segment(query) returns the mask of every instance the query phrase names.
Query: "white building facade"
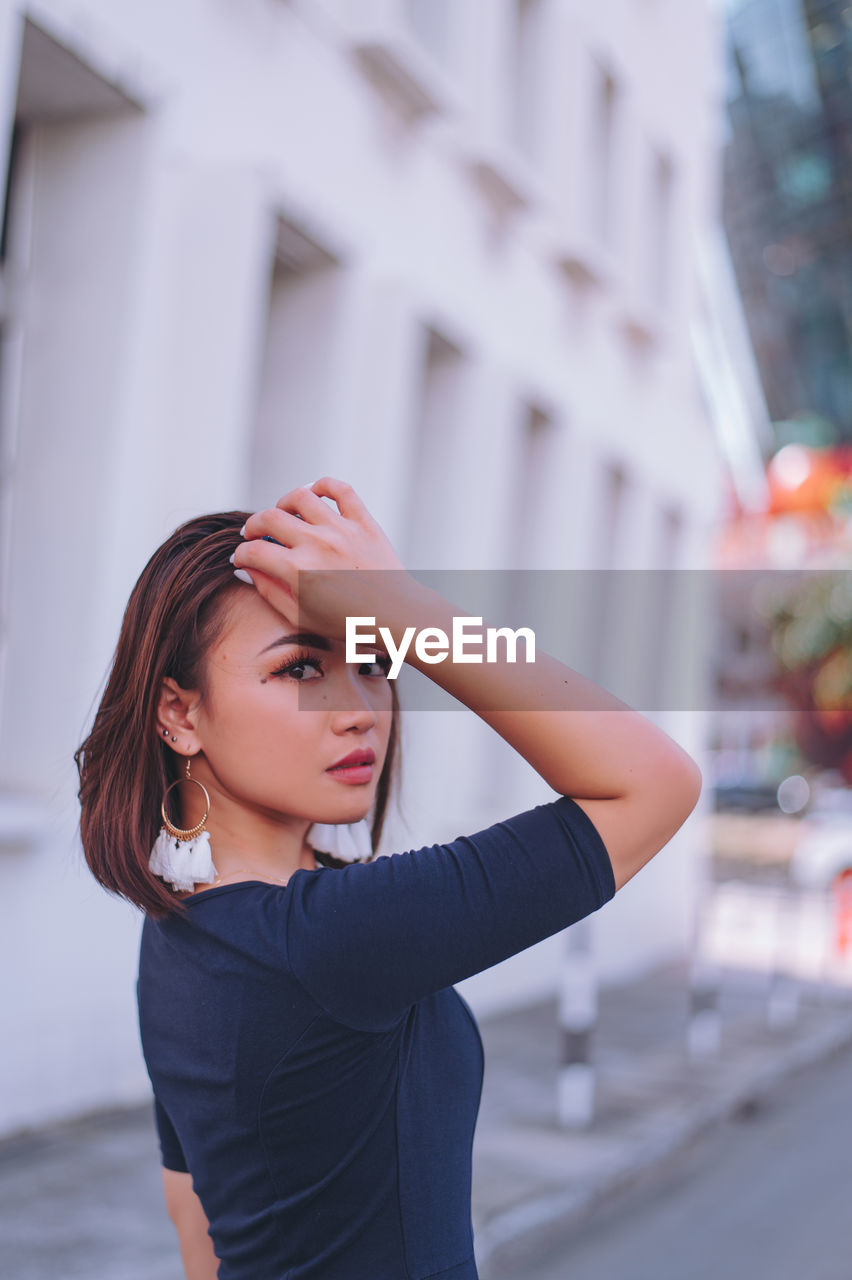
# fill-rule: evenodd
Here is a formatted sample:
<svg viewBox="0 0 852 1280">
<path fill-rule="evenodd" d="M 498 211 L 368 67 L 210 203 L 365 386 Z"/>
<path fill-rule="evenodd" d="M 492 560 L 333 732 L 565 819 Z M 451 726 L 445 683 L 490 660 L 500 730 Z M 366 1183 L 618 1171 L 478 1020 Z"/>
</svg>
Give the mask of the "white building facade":
<svg viewBox="0 0 852 1280">
<path fill-rule="evenodd" d="M 143 1100 L 149 1088 L 137 1036 L 134 983 L 141 915 L 93 882 L 79 848 L 74 751 L 90 727 L 131 587 L 154 548 L 183 520 L 206 511 L 272 506 L 287 489 L 329 473 L 353 483 L 411 569 L 705 568 L 731 465 L 696 363 L 693 330 L 702 323 L 699 246 L 717 228 L 721 48 L 717 20 L 705 0 L 244 0 L 0 0 L 0 157 L 6 176 L 0 278 L 0 948 L 3 982 L 0 1134 L 92 1108 Z M 469 711 L 410 716 L 403 735 L 403 813 L 390 818 L 385 852 L 453 837 L 553 797 L 542 781 Z M 593 920 L 595 956 L 605 982 L 686 952 L 703 848 L 696 819 Z M 563 938 L 555 937 L 460 986 L 476 1011 L 484 1013 L 554 991 Z M 660 724 L 701 760 L 700 709 L 661 713 Z M 602 614 L 601 637 L 618 646 L 619 616 Z"/>
</svg>

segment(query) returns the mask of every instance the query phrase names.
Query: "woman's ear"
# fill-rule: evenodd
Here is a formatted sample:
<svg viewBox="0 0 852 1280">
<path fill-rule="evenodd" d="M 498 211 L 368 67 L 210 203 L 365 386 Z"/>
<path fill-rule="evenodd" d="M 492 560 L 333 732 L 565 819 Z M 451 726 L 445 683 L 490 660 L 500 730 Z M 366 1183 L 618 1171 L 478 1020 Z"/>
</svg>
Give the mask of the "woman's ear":
<svg viewBox="0 0 852 1280">
<path fill-rule="evenodd" d="M 157 709 L 156 723 L 158 736 L 171 743 L 179 741 L 188 754 L 196 754 L 201 747 L 196 730 L 195 719 L 195 711 L 198 701 L 197 691 L 183 690 L 172 677 L 166 676 L 162 680 Z"/>
</svg>

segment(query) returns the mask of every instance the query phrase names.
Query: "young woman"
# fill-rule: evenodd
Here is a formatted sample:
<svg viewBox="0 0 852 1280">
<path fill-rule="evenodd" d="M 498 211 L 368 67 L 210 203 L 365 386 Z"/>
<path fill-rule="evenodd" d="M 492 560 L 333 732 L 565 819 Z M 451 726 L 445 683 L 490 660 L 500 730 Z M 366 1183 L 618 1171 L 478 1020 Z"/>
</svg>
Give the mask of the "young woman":
<svg viewBox="0 0 852 1280">
<path fill-rule="evenodd" d="M 74 757 L 80 771 L 81 835 L 87 861 L 98 882 L 144 910 L 137 989 L 142 1047 L 153 1088 L 165 1194 L 191 1280 L 476 1280 L 470 1204 L 472 1144 L 483 1076 L 482 1045 L 473 1014 L 452 986 L 599 909 L 669 841 L 697 803 L 702 778 L 694 761 L 653 723 L 552 657 L 538 652 L 534 664 L 425 662 L 410 645 L 406 660 L 481 717 L 530 763 L 557 798 L 450 842 L 374 858 L 396 767 L 399 707 L 386 653 L 400 646 L 408 628 L 452 630 L 453 606 L 410 576 L 352 486 L 328 476 L 255 514 L 228 512 L 188 521 L 155 552 L 133 589 L 123 620 L 112 670 L 91 732 Z M 391 639 L 363 664 L 345 662 L 346 617 L 372 617 Z"/>
</svg>

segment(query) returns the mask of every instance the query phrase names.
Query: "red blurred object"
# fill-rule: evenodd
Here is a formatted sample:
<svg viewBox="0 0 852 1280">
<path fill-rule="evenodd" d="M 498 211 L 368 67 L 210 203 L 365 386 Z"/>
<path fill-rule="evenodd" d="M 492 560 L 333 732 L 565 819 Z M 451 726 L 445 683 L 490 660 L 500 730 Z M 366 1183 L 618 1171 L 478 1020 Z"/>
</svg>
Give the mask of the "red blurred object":
<svg viewBox="0 0 852 1280">
<path fill-rule="evenodd" d="M 806 567 L 813 563 L 823 567 L 833 558 L 841 568 L 849 564 L 852 541 L 852 443 L 820 448 L 791 442 L 783 447 L 766 463 L 766 503 L 759 509 L 743 510 L 732 488 L 727 495 L 727 510 L 717 538 L 715 561 L 717 568 L 749 568 Z"/>
<path fill-rule="evenodd" d="M 845 956 L 852 942 L 852 869 L 845 868 L 834 877 L 831 886 L 834 904 L 834 921 L 835 925 L 834 944 L 836 953 L 841 956 Z"/>
<path fill-rule="evenodd" d="M 713 564 L 719 570 L 831 569 L 846 570 L 852 567 L 852 443 L 822 448 L 792 442 L 779 449 L 766 466 L 765 504 L 744 509 L 732 488 L 728 493 L 728 516 L 719 529 Z M 794 740 L 804 758 L 824 769 L 837 769 L 848 784 L 852 785 L 852 686 L 837 673 L 838 652 L 805 657 L 798 665 L 777 669 L 771 677 L 763 675 L 763 690 L 774 689 L 792 709 Z"/>
<path fill-rule="evenodd" d="M 798 512 L 812 512 L 827 511 L 838 492 L 852 484 L 852 445 L 840 445 L 819 449 L 799 444 L 792 444 L 783 447 L 770 461 L 767 468 L 767 480 L 769 491 L 767 514 L 774 515 Z"/>
</svg>

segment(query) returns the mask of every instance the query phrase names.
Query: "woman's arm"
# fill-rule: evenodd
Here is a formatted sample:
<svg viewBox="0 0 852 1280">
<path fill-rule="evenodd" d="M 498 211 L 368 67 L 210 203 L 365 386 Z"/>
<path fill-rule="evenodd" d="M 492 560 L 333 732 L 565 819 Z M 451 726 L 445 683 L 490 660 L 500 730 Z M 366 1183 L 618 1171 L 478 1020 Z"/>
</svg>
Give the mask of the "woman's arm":
<svg viewBox="0 0 852 1280">
<path fill-rule="evenodd" d="M 537 651 L 535 662 L 422 662 L 411 645 L 404 659 L 481 717 L 515 748 L 554 790 L 579 802 L 600 833 L 611 859 L 617 890 L 637 873 L 674 835 L 695 807 L 703 780 L 696 762 L 652 721 L 550 655 Z M 290 491 L 275 507 L 252 515 L 243 527 L 247 541 L 235 550 L 234 566 L 248 569 L 260 594 L 286 617 L 298 608 L 301 627 L 343 638 L 348 616 L 375 617 L 375 635 L 384 626 L 398 651 L 425 627 L 437 627 L 451 637 L 454 616 L 465 613 L 407 573 L 378 524 L 350 484 L 327 476 L 309 487 Z M 323 495 L 335 500 L 337 513 L 321 500 Z"/>
<path fill-rule="evenodd" d="M 701 792 L 702 776 L 698 765 L 676 742 L 650 720 L 552 656 L 537 650 L 535 662 L 453 663 L 449 657 L 436 664 L 423 663 L 411 645 L 405 660 L 479 715 L 517 751 L 557 793 L 573 797 L 598 829 L 611 858 L 617 890 L 636 874 L 673 836 L 695 807 Z M 376 624 L 388 628 L 396 646 L 400 645 L 406 628 L 438 627 L 451 637 L 453 616 L 464 612 L 405 574 L 398 574 L 399 587 L 387 593 L 384 605 L 377 608 Z"/>
<path fill-rule="evenodd" d="M 190 1173 L 164 1168 L 162 1174 L 165 1201 L 168 1215 L 174 1224 L 178 1235 L 180 1250 L 187 1280 L 217 1280 L 219 1261 L 214 1252 L 212 1241 L 208 1231 L 208 1221 L 197 1195 L 194 1190 Z"/>
</svg>

